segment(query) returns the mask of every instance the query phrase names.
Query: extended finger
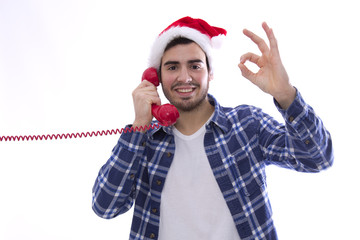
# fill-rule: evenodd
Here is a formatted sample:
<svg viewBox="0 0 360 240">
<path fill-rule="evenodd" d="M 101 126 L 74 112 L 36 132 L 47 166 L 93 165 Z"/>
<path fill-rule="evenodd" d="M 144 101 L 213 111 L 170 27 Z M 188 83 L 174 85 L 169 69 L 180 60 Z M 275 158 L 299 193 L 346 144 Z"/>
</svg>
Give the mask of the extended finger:
<svg viewBox="0 0 360 240">
<path fill-rule="evenodd" d="M 269 40 L 270 45 L 270 49 L 273 49 L 277 51 L 278 49 L 277 41 L 273 32 L 273 29 L 268 26 L 266 22 L 263 22 L 262 26 Z"/>
<path fill-rule="evenodd" d="M 244 35 L 245 35 L 251 39 L 257 45 L 259 49 L 262 53 L 265 53 L 269 51 L 269 49 L 265 41 L 261 38 L 252 32 L 246 29 L 243 30 Z"/>
</svg>

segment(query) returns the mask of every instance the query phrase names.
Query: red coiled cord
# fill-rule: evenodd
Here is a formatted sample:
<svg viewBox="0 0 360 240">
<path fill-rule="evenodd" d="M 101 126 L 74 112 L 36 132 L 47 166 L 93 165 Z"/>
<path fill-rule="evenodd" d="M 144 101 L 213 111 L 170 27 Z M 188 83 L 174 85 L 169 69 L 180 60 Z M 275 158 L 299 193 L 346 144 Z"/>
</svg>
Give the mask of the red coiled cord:
<svg viewBox="0 0 360 240">
<path fill-rule="evenodd" d="M 134 127 L 127 128 L 107 130 L 87 132 L 75 133 L 58 134 L 36 135 L 14 136 L 0 136 L 0 141 L 18 141 L 23 140 L 21 141 L 27 140 L 25 141 L 42 140 L 65 139 L 88 137 L 108 135 L 118 134 L 131 132 L 147 130 L 157 128 L 161 127 L 159 126 L 161 125 L 157 123 L 146 126 L 137 127 L 133 128 Z"/>
</svg>

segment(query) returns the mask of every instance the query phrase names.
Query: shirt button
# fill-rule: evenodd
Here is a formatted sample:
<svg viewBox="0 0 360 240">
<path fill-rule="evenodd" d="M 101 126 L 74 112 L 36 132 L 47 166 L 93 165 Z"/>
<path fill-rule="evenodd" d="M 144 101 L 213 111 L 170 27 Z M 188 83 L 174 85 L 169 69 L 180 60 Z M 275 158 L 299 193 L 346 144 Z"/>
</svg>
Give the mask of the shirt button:
<svg viewBox="0 0 360 240">
<path fill-rule="evenodd" d="M 136 174 L 130 174 L 130 178 L 133 179 L 134 179 L 135 175 Z"/>
<path fill-rule="evenodd" d="M 305 140 L 305 144 L 308 145 L 310 142 L 310 140 Z"/>
<path fill-rule="evenodd" d="M 289 120 L 290 124 L 291 123 L 294 121 L 294 117 L 292 116 L 290 116 L 288 120 Z"/>
<path fill-rule="evenodd" d="M 153 208 L 152 211 L 154 214 L 157 213 L 158 209 L 157 211 L 157 208 Z"/>
<path fill-rule="evenodd" d="M 144 147 L 146 146 L 146 142 L 144 141 L 142 144 L 143 148 Z"/>
<path fill-rule="evenodd" d="M 170 157 L 171 155 L 171 153 L 169 152 L 167 152 L 167 157 Z"/>
<path fill-rule="evenodd" d="M 159 187 L 162 183 L 162 181 L 160 180 L 156 180 L 156 183 Z"/>
<path fill-rule="evenodd" d="M 152 239 L 155 239 L 155 234 L 153 233 L 151 233 L 149 237 Z"/>
</svg>

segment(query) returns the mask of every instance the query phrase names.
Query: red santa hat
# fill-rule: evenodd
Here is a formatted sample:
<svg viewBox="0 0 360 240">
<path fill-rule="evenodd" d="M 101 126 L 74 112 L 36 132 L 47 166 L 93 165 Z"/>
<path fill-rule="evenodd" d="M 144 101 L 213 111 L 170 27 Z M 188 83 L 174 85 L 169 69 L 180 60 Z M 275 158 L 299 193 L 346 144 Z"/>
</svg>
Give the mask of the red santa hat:
<svg viewBox="0 0 360 240">
<path fill-rule="evenodd" d="M 220 48 L 223 39 L 226 35 L 227 31 L 224 29 L 217 27 L 211 26 L 205 21 L 201 19 L 196 19 L 189 17 L 185 17 L 176 21 L 163 30 L 156 39 L 152 47 L 150 52 L 149 63 L 149 67 L 153 67 L 159 69 L 164 51 L 167 45 L 174 39 L 179 37 L 183 37 L 192 40 L 198 44 L 202 49 L 205 53 L 209 62 L 210 72 L 213 68 L 212 49 L 216 48 Z"/>
</svg>

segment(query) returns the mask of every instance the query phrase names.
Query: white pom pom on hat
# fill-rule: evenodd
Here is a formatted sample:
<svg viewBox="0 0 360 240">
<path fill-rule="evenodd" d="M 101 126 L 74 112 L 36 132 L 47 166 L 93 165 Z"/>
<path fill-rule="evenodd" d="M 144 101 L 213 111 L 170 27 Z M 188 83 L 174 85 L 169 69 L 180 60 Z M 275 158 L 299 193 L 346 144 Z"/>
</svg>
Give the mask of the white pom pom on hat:
<svg viewBox="0 0 360 240">
<path fill-rule="evenodd" d="M 210 70 L 212 71 L 213 67 L 212 49 L 216 49 L 221 47 L 223 39 L 224 39 L 227 33 L 225 29 L 217 27 L 211 26 L 205 21 L 201 19 L 196 19 L 189 17 L 185 17 L 176 21 L 163 30 L 156 39 L 150 51 L 149 64 L 148 62 L 149 67 L 153 67 L 159 69 L 164 51 L 167 45 L 174 39 L 179 37 L 183 37 L 192 40 L 198 44 L 202 49 L 205 53 L 208 59 L 209 63 Z"/>
</svg>

